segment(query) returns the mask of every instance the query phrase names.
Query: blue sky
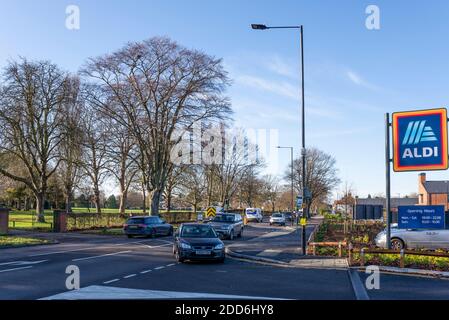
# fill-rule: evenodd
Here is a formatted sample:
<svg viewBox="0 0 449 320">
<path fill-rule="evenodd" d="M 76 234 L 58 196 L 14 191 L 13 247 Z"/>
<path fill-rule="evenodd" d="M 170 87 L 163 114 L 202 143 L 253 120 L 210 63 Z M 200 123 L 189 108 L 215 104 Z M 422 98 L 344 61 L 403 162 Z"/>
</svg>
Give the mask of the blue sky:
<svg viewBox="0 0 449 320">
<path fill-rule="evenodd" d="M 449 24 L 447 17 L 449 1 L 358 1 L 352 0 L 340 1 L 298 0 L 286 1 L 238 0 L 218 1 L 208 0 L 86 1 L 42 0 L 38 1 L 0 0 L 0 66 L 20 55 L 32 59 L 48 59 L 71 71 L 77 71 L 87 58 L 116 50 L 129 41 L 136 41 L 155 36 L 168 36 L 185 46 L 198 49 L 223 59 L 233 83 L 228 93 L 234 105 L 236 125 L 252 128 L 278 129 L 280 145 L 294 146 L 297 154 L 300 146 L 299 97 L 300 93 L 298 32 L 291 30 L 252 31 L 248 26 L 252 23 L 265 23 L 269 25 L 288 25 L 303 24 L 305 28 L 305 49 L 307 128 L 307 144 L 322 149 L 336 158 L 341 179 L 352 184 L 360 196 L 384 192 L 384 113 L 398 111 L 448 106 L 449 98 L 449 43 L 447 39 Z M 392 178 L 392 195 L 417 192 L 417 173 L 393 173 Z M 81 29 L 76 32 L 65 28 L 65 7 L 70 4 L 78 5 L 81 13 Z M 365 7 L 375 3 L 380 9 L 381 30 L 368 30 L 365 26 Z M 282 151 L 278 170 L 270 169 L 273 173 L 282 174 L 289 160 L 288 151 Z M 431 179 L 449 179 L 447 172 L 434 172 L 427 175 Z"/>
</svg>

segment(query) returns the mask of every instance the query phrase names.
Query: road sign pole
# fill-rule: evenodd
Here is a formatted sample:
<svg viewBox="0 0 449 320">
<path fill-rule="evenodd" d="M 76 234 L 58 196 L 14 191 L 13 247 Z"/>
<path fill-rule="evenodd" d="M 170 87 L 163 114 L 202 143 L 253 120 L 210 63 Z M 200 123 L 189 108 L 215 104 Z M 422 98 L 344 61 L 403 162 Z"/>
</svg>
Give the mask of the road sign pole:
<svg viewBox="0 0 449 320">
<path fill-rule="evenodd" d="M 391 249 L 391 202 L 390 204 L 391 199 L 390 176 L 391 171 L 390 166 L 391 161 L 390 152 L 390 126 L 391 126 L 389 117 L 389 113 L 385 113 L 385 154 L 386 176 L 386 216 L 387 220 L 386 241 L 387 249 Z"/>
</svg>

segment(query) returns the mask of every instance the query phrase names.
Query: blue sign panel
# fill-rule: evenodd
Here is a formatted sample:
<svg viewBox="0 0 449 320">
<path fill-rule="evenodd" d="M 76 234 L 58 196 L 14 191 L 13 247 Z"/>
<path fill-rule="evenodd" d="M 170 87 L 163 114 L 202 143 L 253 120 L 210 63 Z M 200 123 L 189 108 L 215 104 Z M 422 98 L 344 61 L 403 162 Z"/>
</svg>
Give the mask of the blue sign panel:
<svg viewBox="0 0 449 320">
<path fill-rule="evenodd" d="M 444 206 L 398 206 L 398 229 L 445 229 L 445 210 Z"/>
<path fill-rule="evenodd" d="M 411 171 L 434 170 L 446 170 L 448 167 L 447 126 L 447 114 L 446 109 L 435 109 L 431 110 L 427 110 L 393 113 L 393 127 L 394 171 Z"/>
<path fill-rule="evenodd" d="M 303 203 L 303 198 L 300 196 L 298 196 L 296 202 L 296 206 L 299 208 L 301 208 Z"/>
</svg>

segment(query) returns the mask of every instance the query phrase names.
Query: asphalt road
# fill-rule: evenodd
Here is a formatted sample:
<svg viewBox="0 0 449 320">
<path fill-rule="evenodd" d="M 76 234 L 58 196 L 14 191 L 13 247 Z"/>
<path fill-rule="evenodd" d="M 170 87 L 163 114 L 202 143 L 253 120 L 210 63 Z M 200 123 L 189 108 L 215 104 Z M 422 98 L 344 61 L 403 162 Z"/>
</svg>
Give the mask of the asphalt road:
<svg viewBox="0 0 449 320">
<path fill-rule="evenodd" d="M 235 296 L 295 299 L 353 299 L 357 297 L 349 274 L 347 270 L 286 268 L 250 263 L 228 258 L 224 264 L 214 263 L 192 263 L 178 264 L 172 256 L 172 237 L 149 239 L 128 239 L 124 237 L 67 234 L 58 236 L 61 244 L 0 250 L 0 299 L 40 299 L 67 292 L 65 283 L 68 276 L 65 272 L 68 265 L 76 265 L 80 271 L 81 289 L 98 286 L 110 294 L 119 288 L 150 290 L 161 292 L 171 292 L 171 297 L 178 297 L 177 293 L 223 294 L 230 298 Z M 381 274 L 381 289 L 367 292 L 370 299 L 449 299 L 449 282 L 442 280 Z M 243 243 L 278 228 L 261 225 L 248 227 L 243 239 L 234 240 Z M 366 276 L 360 272 L 360 281 L 364 282 Z"/>
</svg>

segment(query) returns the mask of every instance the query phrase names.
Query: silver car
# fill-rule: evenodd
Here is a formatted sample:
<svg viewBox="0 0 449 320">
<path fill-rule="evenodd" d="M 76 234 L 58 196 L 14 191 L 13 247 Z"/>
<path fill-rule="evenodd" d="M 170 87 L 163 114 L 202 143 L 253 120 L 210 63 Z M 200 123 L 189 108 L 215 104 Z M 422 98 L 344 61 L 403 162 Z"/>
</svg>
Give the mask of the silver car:
<svg viewBox="0 0 449 320">
<path fill-rule="evenodd" d="M 441 249 L 449 249 L 449 229 L 442 229 L 438 230 L 432 229 L 398 229 L 396 224 L 392 224 L 391 229 L 391 247 L 396 250 L 405 249 L 428 249 L 432 250 Z M 386 229 L 376 236 L 375 241 L 376 246 L 383 248 L 387 248 L 386 241 Z"/>
<path fill-rule="evenodd" d="M 272 225 L 276 225 L 285 226 L 286 224 L 286 219 L 284 214 L 280 213 L 274 213 L 270 218 L 269 222 L 270 226 Z"/>
</svg>

